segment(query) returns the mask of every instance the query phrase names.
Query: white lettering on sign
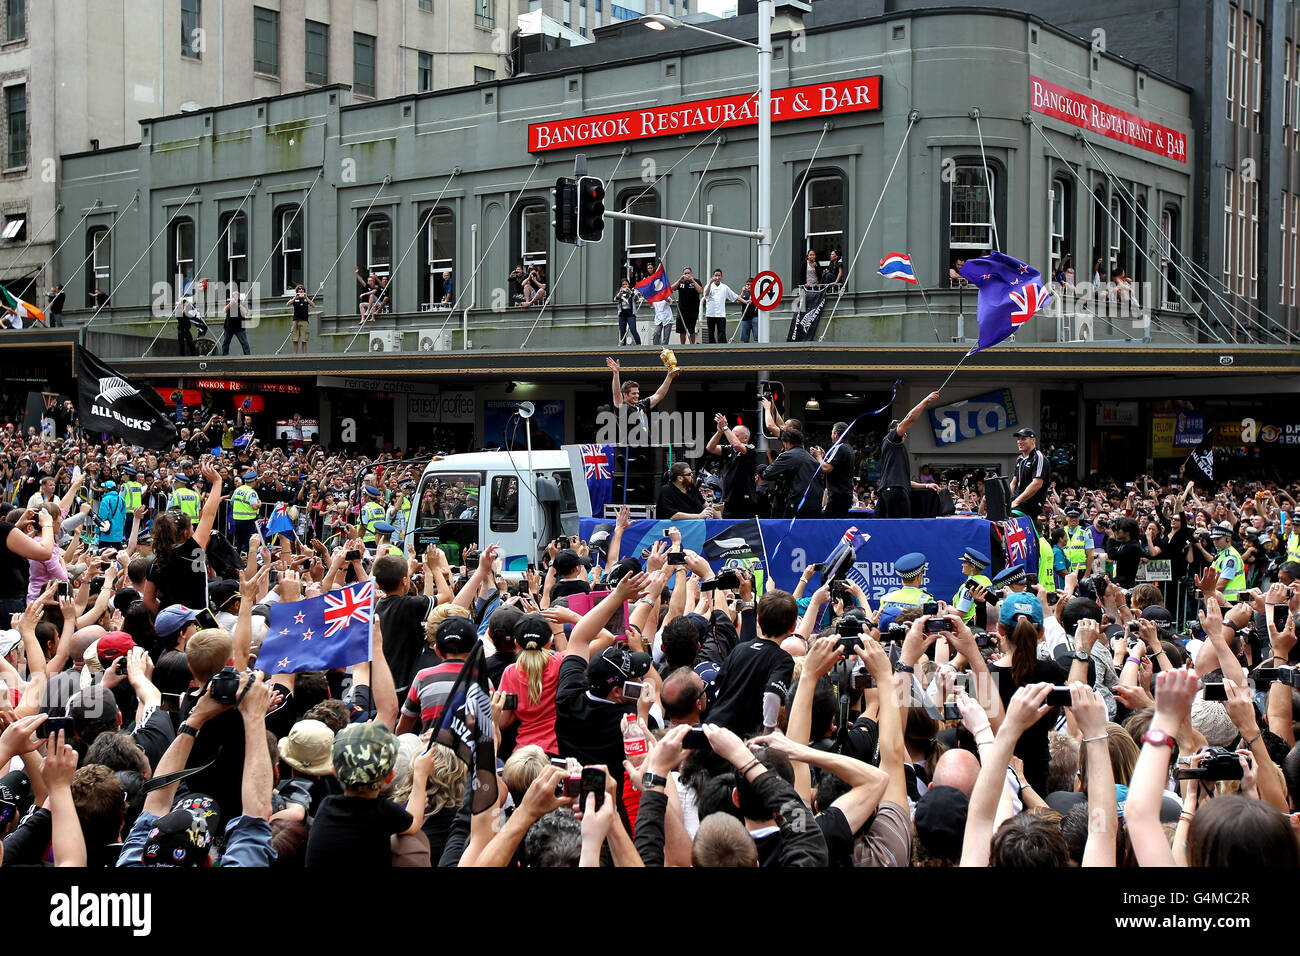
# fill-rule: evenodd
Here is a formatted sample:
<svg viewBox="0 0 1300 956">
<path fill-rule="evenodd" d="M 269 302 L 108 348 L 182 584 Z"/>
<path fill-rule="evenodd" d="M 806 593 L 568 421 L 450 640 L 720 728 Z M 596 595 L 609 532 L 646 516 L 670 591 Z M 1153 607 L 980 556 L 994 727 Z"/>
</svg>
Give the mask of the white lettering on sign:
<svg viewBox="0 0 1300 956">
<path fill-rule="evenodd" d="M 950 408 L 938 413 L 943 423 L 940 433 L 940 440 L 945 443 L 973 438 L 1007 428 L 1007 409 L 998 403 L 971 403 L 959 407 Z"/>
<path fill-rule="evenodd" d="M 1037 77 L 1031 77 L 1031 105 L 1034 112 L 1040 113 L 1181 162 L 1186 162 L 1186 134 Z"/>
</svg>

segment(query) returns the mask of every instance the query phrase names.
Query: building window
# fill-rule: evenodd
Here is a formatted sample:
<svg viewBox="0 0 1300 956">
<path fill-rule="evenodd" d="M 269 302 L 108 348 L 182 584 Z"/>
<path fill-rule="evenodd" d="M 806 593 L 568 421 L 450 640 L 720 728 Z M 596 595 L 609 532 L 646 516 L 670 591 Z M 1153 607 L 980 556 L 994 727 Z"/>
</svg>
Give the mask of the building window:
<svg viewBox="0 0 1300 956">
<path fill-rule="evenodd" d="M 323 86 L 327 81 L 329 29 L 327 24 L 307 20 L 305 38 L 305 82 Z"/>
<path fill-rule="evenodd" d="M 14 42 L 24 39 L 26 35 L 25 0 L 6 0 L 6 42 Z"/>
<path fill-rule="evenodd" d="M 1259 183 L 1252 180 L 1250 184 L 1250 220 L 1249 229 L 1251 253 L 1250 288 L 1250 297 L 1255 300 L 1258 296 L 1258 262 L 1259 240 Z"/>
<path fill-rule="evenodd" d="M 955 167 L 952 179 L 948 186 L 948 266 L 953 267 L 959 259 L 963 260 L 989 253 L 992 249 L 993 220 L 997 185 L 997 171 L 991 166 L 960 164 Z"/>
<path fill-rule="evenodd" d="M 20 84 L 5 88 L 5 98 L 7 129 L 7 156 L 5 164 L 7 168 L 24 167 L 28 165 L 26 87 Z"/>
<path fill-rule="evenodd" d="M 111 291 L 111 236 L 109 228 L 101 226 L 87 230 L 87 252 L 88 266 L 86 270 L 86 303 L 88 307 L 94 307 L 98 304 L 94 294 L 97 290 L 106 297 Z"/>
<path fill-rule="evenodd" d="M 194 277 L 195 243 L 195 228 L 193 220 L 188 217 L 180 217 L 173 221 L 171 228 L 171 240 L 169 244 L 170 259 L 167 279 L 176 283 L 176 292 L 178 296 L 183 294 Z"/>
<path fill-rule="evenodd" d="M 433 90 L 433 57 L 431 53 L 419 52 L 418 57 L 417 86 L 418 92 L 427 92 Z"/>
<path fill-rule="evenodd" d="M 247 216 L 242 213 L 228 213 L 222 217 L 223 252 L 221 262 L 221 281 L 228 285 L 236 284 L 243 285 L 248 282 L 248 227 Z"/>
<path fill-rule="evenodd" d="M 454 214 L 448 209 L 440 208 L 428 211 L 425 215 L 422 228 L 423 262 L 420 303 L 421 307 L 448 308 L 455 302 L 455 245 Z"/>
<path fill-rule="evenodd" d="M 1290 243 L 1290 280 L 1288 288 L 1288 306 L 1296 306 L 1296 288 L 1300 281 L 1300 230 L 1300 195 L 1292 194 L 1290 198 L 1290 214 L 1289 221 Z"/>
<path fill-rule="evenodd" d="M 1110 199 L 1108 221 L 1109 225 L 1108 230 L 1109 237 L 1107 257 L 1108 269 L 1112 277 L 1121 263 L 1123 244 L 1122 224 L 1120 198 L 1117 194 L 1113 194 Z"/>
<path fill-rule="evenodd" d="M 1236 44 L 1237 10 L 1235 5 L 1230 5 L 1228 19 L 1227 52 L 1225 77 L 1226 101 L 1226 118 L 1230 121 L 1234 120 L 1235 97 L 1235 79 L 1237 67 Z"/>
<path fill-rule="evenodd" d="M 1290 133 L 1291 107 L 1291 98 L 1292 94 L 1291 85 L 1292 44 L 1290 40 L 1285 41 L 1283 88 L 1282 127 L 1282 142 L 1284 146 L 1288 145 Z"/>
<path fill-rule="evenodd" d="M 17 214 L 6 214 L 3 230 L 0 234 L 0 239 L 11 242 L 22 242 L 26 240 L 26 226 L 27 214 L 22 212 Z"/>
<path fill-rule="evenodd" d="M 276 241 L 279 251 L 277 257 L 276 282 L 286 295 L 291 294 L 296 290 L 296 286 L 304 282 L 303 255 L 303 213 L 296 204 L 291 206 L 280 206 L 275 211 Z"/>
<path fill-rule="evenodd" d="M 1239 33 L 1239 41 L 1238 46 L 1240 69 L 1240 75 L 1238 79 L 1239 107 L 1239 115 L 1241 124 L 1244 128 L 1248 124 L 1247 115 L 1249 79 L 1250 53 L 1252 44 L 1251 35 L 1251 25 L 1254 21 L 1244 9 L 1241 13 L 1242 21 Z"/>
<path fill-rule="evenodd" d="M 1176 267 L 1173 258 L 1173 252 L 1177 242 L 1178 232 L 1178 216 L 1175 208 L 1167 206 L 1161 212 L 1160 232 L 1160 265 L 1162 277 L 1160 303 L 1162 309 L 1179 309 L 1179 297 Z"/>
<path fill-rule="evenodd" d="M 186 58 L 199 59 L 203 49 L 203 39 L 200 26 L 201 17 L 200 0 L 181 0 L 181 55 Z"/>
<path fill-rule="evenodd" d="M 371 97 L 375 96 L 375 37 L 364 33 L 354 32 L 354 68 L 353 89 L 357 94 Z"/>
<path fill-rule="evenodd" d="M 659 256 L 659 227 L 651 223 L 625 221 L 618 232 L 622 243 L 622 250 L 615 255 L 615 284 L 627 278 L 633 285 L 649 276 L 657 269 Z M 616 208 L 634 214 L 655 217 L 660 216 L 658 193 L 641 186 L 629 189 L 620 196 Z"/>
<path fill-rule="evenodd" d="M 433 0 L 419 0 L 419 9 L 422 10 L 432 12 L 433 10 Z"/>
<path fill-rule="evenodd" d="M 521 208 L 519 219 L 520 256 L 526 267 L 538 266 L 545 270 L 548 264 L 550 225 L 550 210 L 545 203 L 531 203 Z"/>
<path fill-rule="evenodd" d="M 362 250 L 363 256 L 360 265 L 367 276 L 371 273 L 386 276 L 391 272 L 391 224 L 388 216 L 382 214 L 369 216 L 365 225 L 365 240 Z"/>
<path fill-rule="evenodd" d="M 1293 132 L 1292 139 L 1292 147 L 1300 150 L 1300 44 L 1293 44 L 1294 57 L 1291 62 L 1290 124 Z"/>
<path fill-rule="evenodd" d="M 1261 22 L 1254 20 L 1254 35 L 1253 64 L 1254 80 L 1252 109 L 1253 121 L 1253 131 L 1258 133 L 1260 126 L 1261 89 L 1262 77 L 1262 46 L 1263 26 Z"/>
<path fill-rule="evenodd" d="M 474 84 L 489 82 L 495 80 L 495 72 L 494 70 L 476 66 L 474 69 Z"/>
<path fill-rule="evenodd" d="M 1138 197 L 1134 206 L 1136 210 L 1133 223 L 1134 244 L 1132 267 L 1129 271 L 1131 278 L 1136 286 L 1146 282 L 1147 276 L 1148 215 L 1145 197 Z"/>
<path fill-rule="evenodd" d="M 489 29 L 493 28 L 495 21 L 493 6 L 494 6 L 494 0 L 475 0 L 475 26 L 482 28 Z"/>
<path fill-rule="evenodd" d="M 1234 207 L 1233 197 L 1234 183 L 1234 172 L 1228 169 L 1225 173 L 1224 200 L 1223 259 L 1223 269 L 1225 285 L 1230 287 L 1232 271 L 1231 242 L 1233 229 L 1232 222 Z"/>
<path fill-rule="evenodd" d="M 279 12 L 260 7 L 254 7 L 254 71 L 279 76 L 278 53 Z"/>
<path fill-rule="evenodd" d="M 1281 267 L 1279 278 L 1279 288 L 1278 305 L 1286 306 L 1286 292 L 1289 273 L 1288 269 L 1290 252 L 1288 227 L 1289 215 L 1289 204 L 1287 191 L 1283 191 L 1281 195 L 1280 212 L 1280 229 L 1282 240 L 1282 250 L 1280 258 Z"/>
<path fill-rule="evenodd" d="M 1053 277 L 1071 265 L 1064 260 L 1072 253 L 1072 191 L 1068 181 L 1058 177 L 1052 180 L 1049 198 L 1050 219 L 1049 226 L 1049 257 Z"/>
<path fill-rule="evenodd" d="M 829 265 L 829 255 L 832 250 L 837 251 L 843 258 L 843 238 L 844 234 L 846 190 L 843 175 L 818 176 L 808 179 L 804 188 L 804 240 L 799 247 L 806 258 L 806 251 L 811 249 L 817 251 L 819 264 L 823 267 Z"/>
</svg>

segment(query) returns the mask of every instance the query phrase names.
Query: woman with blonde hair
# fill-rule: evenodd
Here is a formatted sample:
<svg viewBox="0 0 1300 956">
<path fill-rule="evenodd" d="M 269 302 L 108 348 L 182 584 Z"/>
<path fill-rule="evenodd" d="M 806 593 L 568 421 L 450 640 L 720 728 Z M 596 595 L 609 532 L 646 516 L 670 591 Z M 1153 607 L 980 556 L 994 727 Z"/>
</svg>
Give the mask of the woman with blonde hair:
<svg viewBox="0 0 1300 956">
<path fill-rule="evenodd" d="M 516 738 L 516 747 L 536 745 L 549 755 L 557 756 L 558 748 L 555 726 L 556 716 L 556 695 L 562 656 L 551 648 L 553 636 L 550 623 L 541 614 L 528 614 L 521 617 L 514 630 L 514 641 L 517 648 L 516 660 L 503 671 L 499 695 L 514 695 L 515 708 L 501 710 L 500 727 L 504 729 L 517 722 L 519 726 Z M 498 696 L 493 705 L 502 702 Z"/>
<path fill-rule="evenodd" d="M 441 857 L 456 813 L 464 801 L 468 780 L 468 768 L 452 750 L 443 744 L 433 744 L 434 759 L 426 787 L 426 802 L 425 821 L 420 831 L 427 840 L 429 859 L 435 862 Z M 404 806 L 413 786 L 413 764 L 415 756 L 426 748 L 427 743 L 412 733 L 399 736 L 399 754 L 394 766 L 394 776 L 383 795 Z M 420 853 L 424 847 L 400 845 L 401 837 L 395 837 L 395 848 L 399 854 Z"/>
</svg>

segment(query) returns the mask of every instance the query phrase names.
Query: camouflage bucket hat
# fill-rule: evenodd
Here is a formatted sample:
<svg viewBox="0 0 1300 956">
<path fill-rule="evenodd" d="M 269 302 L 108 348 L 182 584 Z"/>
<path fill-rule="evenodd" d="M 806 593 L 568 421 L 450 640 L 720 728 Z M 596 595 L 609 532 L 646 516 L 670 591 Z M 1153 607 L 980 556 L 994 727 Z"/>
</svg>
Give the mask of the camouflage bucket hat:
<svg viewBox="0 0 1300 956">
<path fill-rule="evenodd" d="M 354 787 L 377 787 L 382 783 L 394 765 L 398 754 L 398 739 L 383 723 L 377 722 L 351 723 L 335 736 L 332 749 L 332 760 L 336 776 L 343 785 Z"/>
</svg>

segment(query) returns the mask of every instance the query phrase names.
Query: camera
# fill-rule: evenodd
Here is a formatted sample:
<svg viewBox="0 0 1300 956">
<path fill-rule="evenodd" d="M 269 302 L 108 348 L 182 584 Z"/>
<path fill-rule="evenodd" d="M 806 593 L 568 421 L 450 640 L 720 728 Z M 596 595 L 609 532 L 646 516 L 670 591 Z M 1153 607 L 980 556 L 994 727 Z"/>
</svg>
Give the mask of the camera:
<svg viewBox="0 0 1300 956">
<path fill-rule="evenodd" d="M 667 565 L 672 566 L 681 566 L 685 565 L 686 559 L 685 553 L 680 551 L 672 551 L 667 553 L 666 558 Z"/>
<path fill-rule="evenodd" d="M 711 747 L 706 734 L 701 726 L 696 726 L 687 732 L 682 741 L 682 748 L 688 750 L 711 751 Z"/>
<path fill-rule="evenodd" d="M 1175 768 L 1173 778 L 1179 780 L 1190 779 L 1210 782 L 1239 780 L 1243 779 L 1243 769 L 1237 755 L 1225 748 L 1211 745 L 1202 756 L 1198 767 Z"/>
<path fill-rule="evenodd" d="M 215 675 L 211 679 L 209 683 L 209 693 L 211 698 L 215 703 L 223 705 L 234 705 L 237 701 L 237 696 L 239 685 L 239 674 L 233 665 L 226 665 Z"/>
<path fill-rule="evenodd" d="M 942 706 L 942 719 L 945 721 L 961 720 L 961 714 L 957 704 L 954 702 L 945 702 Z"/>
<path fill-rule="evenodd" d="M 700 583 L 701 592 L 720 589 L 727 590 L 733 590 L 738 588 L 740 584 L 740 577 L 738 572 L 734 570 L 725 570 L 712 579 Z"/>
<path fill-rule="evenodd" d="M 348 562 L 360 561 L 362 557 L 362 552 L 357 549 L 350 549 L 345 555 L 345 560 Z"/>
<path fill-rule="evenodd" d="M 518 695 L 514 693 L 507 693 L 505 696 L 502 707 L 502 711 L 513 711 L 517 710 L 518 704 Z"/>
<path fill-rule="evenodd" d="M 986 631 L 975 631 L 975 638 L 977 647 L 981 649 L 995 647 L 997 643 L 997 639 L 995 635 L 991 634 Z"/>
<path fill-rule="evenodd" d="M 874 688 L 876 684 L 874 679 L 864 666 L 860 665 L 853 670 L 850 676 L 850 686 L 853 691 L 858 692 L 868 689 Z"/>
<path fill-rule="evenodd" d="M 1207 682 L 1203 684 L 1204 700 L 1209 701 L 1222 702 L 1226 702 L 1228 698 L 1226 690 L 1226 685 L 1222 681 L 1218 682 Z"/>
<path fill-rule="evenodd" d="M 311 787 L 310 781 L 300 778 L 292 778 L 282 782 L 273 793 L 272 800 L 272 813 L 278 812 L 292 805 L 299 805 L 309 810 L 312 802 Z"/>
</svg>

